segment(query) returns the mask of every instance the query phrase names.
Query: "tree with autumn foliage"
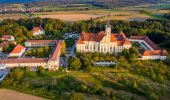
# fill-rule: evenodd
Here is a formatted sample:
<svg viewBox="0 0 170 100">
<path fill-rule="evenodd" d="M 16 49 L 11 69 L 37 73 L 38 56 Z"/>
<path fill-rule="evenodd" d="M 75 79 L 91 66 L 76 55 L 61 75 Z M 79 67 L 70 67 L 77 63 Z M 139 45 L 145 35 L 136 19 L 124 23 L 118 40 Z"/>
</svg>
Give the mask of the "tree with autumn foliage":
<svg viewBox="0 0 170 100">
<path fill-rule="evenodd" d="M 64 41 L 62 41 L 61 44 L 61 56 L 65 56 L 66 52 L 65 54 L 66 46 L 66 45 Z"/>
</svg>

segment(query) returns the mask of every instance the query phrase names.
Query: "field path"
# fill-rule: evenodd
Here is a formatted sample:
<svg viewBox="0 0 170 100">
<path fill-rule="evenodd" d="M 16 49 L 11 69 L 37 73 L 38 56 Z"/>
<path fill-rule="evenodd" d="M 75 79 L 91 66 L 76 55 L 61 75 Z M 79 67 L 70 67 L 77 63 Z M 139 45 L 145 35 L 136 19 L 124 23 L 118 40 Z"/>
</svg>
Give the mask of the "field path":
<svg viewBox="0 0 170 100">
<path fill-rule="evenodd" d="M 40 97 L 34 96 L 27 94 L 19 92 L 13 90 L 5 89 L 0 89 L 0 100 L 47 100 L 45 99 Z"/>
</svg>

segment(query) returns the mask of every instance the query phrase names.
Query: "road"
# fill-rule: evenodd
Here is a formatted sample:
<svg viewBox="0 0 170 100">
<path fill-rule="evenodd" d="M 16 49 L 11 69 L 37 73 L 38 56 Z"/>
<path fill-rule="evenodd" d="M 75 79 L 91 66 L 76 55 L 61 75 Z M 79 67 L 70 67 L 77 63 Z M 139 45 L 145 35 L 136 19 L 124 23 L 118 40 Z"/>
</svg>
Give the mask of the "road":
<svg viewBox="0 0 170 100">
<path fill-rule="evenodd" d="M 12 90 L 6 89 L 0 89 L 0 100 L 47 100 L 47 99 L 35 96 L 23 93 Z"/>
<path fill-rule="evenodd" d="M 66 54 L 64 58 L 62 56 L 60 59 L 60 65 L 65 66 L 67 71 L 68 69 L 68 61 L 70 57 L 76 57 L 75 52 L 74 54 L 75 47 L 76 49 L 76 44 L 74 44 L 71 49 L 72 50 L 67 51 L 69 50 L 66 50 Z"/>
</svg>

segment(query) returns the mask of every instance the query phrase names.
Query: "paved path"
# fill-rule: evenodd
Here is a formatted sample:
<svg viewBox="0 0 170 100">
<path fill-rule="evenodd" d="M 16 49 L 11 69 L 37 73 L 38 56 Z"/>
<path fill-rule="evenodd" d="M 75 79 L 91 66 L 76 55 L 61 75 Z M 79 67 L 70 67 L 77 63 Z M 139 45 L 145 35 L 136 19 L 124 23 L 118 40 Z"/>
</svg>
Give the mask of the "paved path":
<svg viewBox="0 0 170 100">
<path fill-rule="evenodd" d="M 19 92 L 13 90 L 5 89 L 0 89 L 0 100 L 48 100 L 40 97 L 34 96 L 27 94 Z"/>
</svg>

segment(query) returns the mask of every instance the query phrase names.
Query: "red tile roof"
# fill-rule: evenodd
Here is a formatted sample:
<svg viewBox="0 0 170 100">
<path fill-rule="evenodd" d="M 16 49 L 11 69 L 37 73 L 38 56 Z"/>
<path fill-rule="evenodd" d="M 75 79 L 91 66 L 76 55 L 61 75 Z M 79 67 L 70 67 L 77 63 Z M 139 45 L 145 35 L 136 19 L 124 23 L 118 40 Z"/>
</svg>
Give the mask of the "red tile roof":
<svg viewBox="0 0 170 100">
<path fill-rule="evenodd" d="M 25 49 L 25 47 L 21 45 L 17 45 L 12 51 L 10 54 L 14 54 L 19 53 L 24 49 Z"/>
<path fill-rule="evenodd" d="M 28 40 L 25 42 L 37 43 L 45 43 L 56 42 L 58 40 Z"/>
<path fill-rule="evenodd" d="M 78 39 L 77 44 L 84 44 L 83 40 L 84 41 L 92 41 L 99 42 L 104 38 L 102 37 L 106 36 L 106 33 L 103 31 L 99 32 L 98 34 L 92 33 L 87 33 L 83 32 L 81 33 L 81 37 Z M 122 32 L 118 33 L 120 34 L 111 34 L 110 38 L 110 42 L 117 42 L 117 45 L 120 46 L 124 44 L 131 44 L 131 42 L 127 40 L 126 41 L 126 37 L 124 33 Z"/>
<path fill-rule="evenodd" d="M 2 64 L 6 64 L 19 63 L 41 63 L 46 62 L 49 60 L 46 58 L 20 58 L 16 59 L 6 59 L 1 61 Z"/>
<path fill-rule="evenodd" d="M 167 56 L 168 54 L 166 50 L 146 50 L 143 54 L 143 56 L 154 56 L 158 55 L 163 56 Z"/>
<path fill-rule="evenodd" d="M 126 39 L 123 44 L 131 44 L 131 42 L 130 41 Z"/>
<path fill-rule="evenodd" d="M 111 34 L 111 36 L 110 41 L 113 42 L 117 42 L 117 40 L 114 34 Z"/>
<path fill-rule="evenodd" d="M 55 49 L 50 59 L 51 60 L 56 60 L 60 50 L 61 46 L 61 42 L 60 41 L 56 41 L 56 44 Z"/>
<path fill-rule="evenodd" d="M 30 31 L 35 32 L 37 32 L 43 30 L 41 27 L 35 27 Z"/>
<path fill-rule="evenodd" d="M 11 35 L 4 35 L 3 34 L 2 39 L 5 39 L 6 40 L 11 38 Z"/>
<path fill-rule="evenodd" d="M 81 38 L 79 38 L 76 43 L 79 44 L 84 44 L 84 43 Z"/>
<path fill-rule="evenodd" d="M 155 43 L 150 40 L 148 36 L 131 36 L 130 39 L 132 39 L 143 40 L 147 43 L 155 50 L 159 50 L 160 49 Z"/>
</svg>

